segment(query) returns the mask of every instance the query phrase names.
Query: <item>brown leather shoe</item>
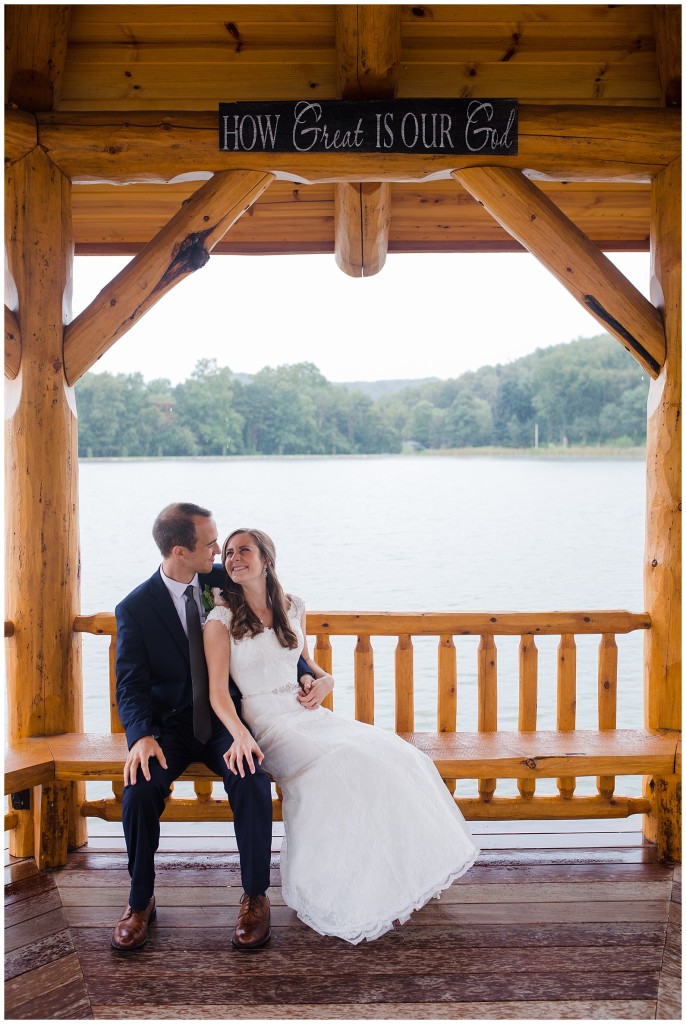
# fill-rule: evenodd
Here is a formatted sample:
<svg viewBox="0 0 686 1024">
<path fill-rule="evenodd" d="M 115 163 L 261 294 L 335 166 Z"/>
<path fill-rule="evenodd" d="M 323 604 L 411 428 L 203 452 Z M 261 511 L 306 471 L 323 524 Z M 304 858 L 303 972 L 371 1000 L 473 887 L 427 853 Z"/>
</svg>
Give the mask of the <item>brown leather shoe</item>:
<svg viewBox="0 0 686 1024">
<path fill-rule="evenodd" d="M 114 930 L 111 942 L 112 948 L 122 951 L 131 951 L 141 948 L 148 940 L 148 924 L 156 919 L 155 899 L 153 895 L 145 911 L 134 911 L 128 904 L 122 914 Z"/>
<path fill-rule="evenodd" d="M 253 950 L 261 947 L 268 941 L 271 935 L 270 926 L 270 904 L 267 896 L 249 896 L 245 894 L 241 897 L 239 912 L 234 935 L 231 941 L 234 948 L 241 950 Z"/>
</svg>

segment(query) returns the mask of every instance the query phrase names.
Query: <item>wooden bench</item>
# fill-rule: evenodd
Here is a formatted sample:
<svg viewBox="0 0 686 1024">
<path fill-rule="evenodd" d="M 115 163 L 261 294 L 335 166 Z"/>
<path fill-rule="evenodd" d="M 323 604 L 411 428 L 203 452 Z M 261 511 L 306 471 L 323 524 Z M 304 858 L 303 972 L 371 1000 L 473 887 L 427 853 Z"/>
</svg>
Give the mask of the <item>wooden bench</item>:
<svg viewBox="0 0 686 1024">
<path fill-rule="evenodd" d="M 616 636 L 650 628 L 650 617 L 644 613 L 608 611 L 428 613 L 308 612 L 308 634 L 314 637 L 313 657 L 326 671 L 333 672 L 333 639 L 348 637 L 357 639 L 352 658 L 355 718 L 365 723 L 375 722 L 374 638 L 395 638 L 395 732 L 433 759 L 450 792 L 455 793 L 457 780 L 476 779 L 476 798 L 456 797 L 467 820 L 604 818 L 663 812 L 662 791 L 680 771 L 680 731 L 617 730 L 618 652 Z M 11 754 L 18 773 L 6 778 L 6 788 L 21 781 L 19 770 L 38 773 L 35 784 L 36 801 L 45 789 L 50 797 L 33 813 L 42 844 L 35 857 L 57 864 L 66 861 L 66 837 L 61 834 L 49 850 L 48 830 L 62 829 L 62 808 L 80 808 L 81 815 L 120 821 L 126 743 L 116 711 L 116 620 L 110 612 L 75 618 L 75 631 L 109 637 L 110 734 L 69 734 L 23 741 Z M 215 778 L 203 765 L 191 765 L 180 781 L 189 780 L 195 793 L 187 798 L 179 785 L 168 802 L 164 817 L 170 821 L 225 821 L 232 817 L 225 796 L 213 793 Z M 413 638 L 434 639 L 437 655 L 436 698 L 437 732 L 415 731 Z M 597 729 L 577 729 L 577 636 L 598 637 Z M 498 731 L 498 637 L 518 637 L 518 730 Z M 461 645 L 471 638 L 480 641 L 468 649 L 476 661 L 476 677 L 477 733 L 458 730 L 458 646 L 463 667 L 469 652 Z M 538 730 L 539 691 L 549 691 L 555 685 L 556 730 Z M 640 774 L 652 781 L 641 797 L 623 796 L 615 791 L 615 776 Z M 555 645 L 556 671 L 539 678 L 537 642 L 550 653 L 551 638 Z M 82 783 L 111 780 L 112 794 L 91 800 Z M 576 778 L 595 776 L 594 785 L 577 788 Z M 516 780 L 516 794 L 505 784 L 497 793 L 497 780 Z M 281 819 L 281 803 L 277 787 L 273 818 Z M 555 779 L 555 788 L 539 786 L 536 780 Z M 74 843 L 80 841 L 73 818 L 70 824 Z M 42 785 L 40 772 L 54 773 Z M 45 756 L 46 743 L 53 763 Z M 333 707 L 331 694 L 324 703 Z"/>
<path fill-rule="evenodd" d="M 5 794 L 11 797 L 11 809 L 5 813 L 4 829 L 30 833 L 29 849 L 37 849 L 40 845 L 41 820 L 45 828 L 50 828 L 48 811 L 44 799 L 44 793 L 55 781 L 55 759 L 46 738 L 38 737 L 17 742 L 6 748 L 4 763 L 4 780 Z"/>
<path fill-rule="evenodd" d="M 55 764 L 53 755 L 47 738 L 38 737 L 17 742 L 6 748 L 4 766 L 5 794 L 14 794 L 55 780 Z"/>
<path fill-rule="evenodd" d="M 432 759 L 441 775 L 452 788 L 457 779 L 503 779 L 534 780 L 547 778 L 622 775 L 672 776 L 680 773 L 680 733 L 667 731 L 652 733 L 642 730 L 577 730 L 566 731 L 447 733 L 413 732 L 399 735 Z M 66 734 L 25 740 L 7 749 L 4 791 L 13 793 L 33 787 L 39 798 L 40 788 L 48 783 L 58 785 L 73 782 L 113 781 L 121 794 L 123 766 L 128 751 L 124 734 Z M 167 820 L 198 820 L 198 810 L 204 820 L 219 821 L 232 819 L 227 799 L 212 797 L 212 786 L 217 777 L 202 764 L 192 764 L 180 779 L 196 783 L 196 799 L 173 799 L 168 809 Z M 518 817 L 568 817 L 571 802 L 555 796 L 528 801 L 522 798 Z M 605 800 L 600 796 L 594 798 L 602 816 L 625 816 L 649 811 L 649 802 L 642 798 L 614 797 Z M 469 820 L 490 818 L 499 806 L 499 799 L 458 799 L 458 804 Z M 85 802 L 81 813 L 112 821 L 121 819 L 120 800 L 105 799 Z M 66 839 L 58 846 L 60 863 L 66 862 Z M 274 801 L 274 820 L 282 819 L 279 798 Z M 587 813 L 593 812 L 593 802 L 586 800 Z M 47 862 L 43 854 L 43 867 L 58 866 Z"/>
</svg>

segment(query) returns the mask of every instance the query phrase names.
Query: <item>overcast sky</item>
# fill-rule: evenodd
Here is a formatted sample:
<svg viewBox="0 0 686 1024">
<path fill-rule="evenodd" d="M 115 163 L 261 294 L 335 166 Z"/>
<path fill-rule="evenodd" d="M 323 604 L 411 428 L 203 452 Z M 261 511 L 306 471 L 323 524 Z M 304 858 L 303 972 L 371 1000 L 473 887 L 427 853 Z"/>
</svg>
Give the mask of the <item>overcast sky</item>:
<svg viewBox="0 0 686 1024">
<path fill-rule="evenodd" d="M 264 367 L 310 361 L 331 381 L 436 378 L 448 379 L 487 364 L 506 363 L 540 348 L 602 333 L 602 328 L 532 256 L 517 254 L 391 254 L 379 275 L 366 279 L 352 279 L 339 270 L 333 256 L 212 256 L 208 264 L 175 287 L 100 359 L 93 370 L 115 373 L 141 372 L 146 380 L 164 376 L 174 383 L 187 379 L 199 358 L 211 358 L 235 372 L 255 373 Z M 73 310 L 76 316 L 127 262 L 125 257 L 76 257 Z M 612 260 L 643 294 L 648 295 L 649 254 L 610 254 Z"/>
</svg>

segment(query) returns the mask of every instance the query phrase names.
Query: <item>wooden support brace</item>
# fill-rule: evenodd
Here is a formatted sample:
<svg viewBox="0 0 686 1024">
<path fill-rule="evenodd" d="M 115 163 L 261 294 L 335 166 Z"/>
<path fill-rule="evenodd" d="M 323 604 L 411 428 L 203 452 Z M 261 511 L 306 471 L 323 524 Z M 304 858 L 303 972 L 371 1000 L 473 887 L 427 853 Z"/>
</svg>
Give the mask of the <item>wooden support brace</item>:
<svg viewBox="0 0 686 1024">
<path fill-rule="evenodd" d="M 5 305 L 5 376 L 10 379 L 15 379 L 18 374 L 21 361 L 21 340 L 19 323 L 15 314 Z"/>
<path fill-rule="evenodd" d="M 452 175 L 503 227 L 543 264 L 595 319 L 629 351 L 654 379 L 658 376 L 665 357 L 665 333 L 661 314 L 620 272 L 612 263 L 555 205 L 549 198 L 519 171 L 500 167 L 478 167 L 454 171 Z"/>
<path fill-rule="evenodd" d="M 224 171 L 213 176 L 186 202 L 172 219 L 157 235 L 100 293 L 96 298 L 65 330 L 64 355 L 65 372 L 70 385 L 77 380 L 173 286 L 206 263 L 210 252 L 242 214 L 255 202 L 273 180 L 274 175 L 257 171 Z"/>
<path fill-rule="evenodd" d="M 394 97 L 397 85 L 401 45 L 401 5 L 336 5 L 336 44 L 338 63 L 338 93 L 342 99 L 385 99 Z M 388 183 L 351 183 L 337 183 L 335 199 L 335 260 L 342 271 L 353 277 L 369 277 L 379 272 L 385 263 L 390 227 L 391 187 Z"/>
</svg>

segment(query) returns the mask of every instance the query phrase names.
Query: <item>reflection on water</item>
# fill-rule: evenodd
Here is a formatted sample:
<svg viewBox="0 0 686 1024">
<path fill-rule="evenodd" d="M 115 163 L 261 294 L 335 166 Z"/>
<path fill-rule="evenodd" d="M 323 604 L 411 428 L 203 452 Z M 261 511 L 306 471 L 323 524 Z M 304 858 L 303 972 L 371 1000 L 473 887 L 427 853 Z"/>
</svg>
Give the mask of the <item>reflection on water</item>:
<svg viewBox="0 0 686 1024">
<path fill-rule="evenodd" d="M 259 527 L 275 538 L 278 573 L 285 588 L 300 595 L 312 610 L 392 611 L 622 609 L 641 612 L 645 469 L 642 461 L 570 459 L 557 460 L 396 456 L 392 457 L 276 458 L 81 463 L 80 471 L 82 558 L 82 607 L 85 613 L 113 609 L 118 600 L 154 571 L 160 561 L 149 530 L 158 511 L 171 500 L 191 500 L 214 510 L 221 538 L 237 527 Z M 618 727 L 642 727 L 642 634 L 619 637 Z M 87 730 L 108 731 L 107 641 L 87 636 L 84 640 L 85 709 Z M 415 638 L 416 729 L 435 729 L 437 638 Z M 597 726 L 597 638 L 578 637 L 578 725 Z M 517 638 L 498 638 L 499 727 L 516 727 L 518 684 Z M 476 637 L 456 638 L 458 665 L 458 728 L 476 729 Z M 393 727 L 393 639 L 373 639 L 376 677 L 376 722 Z M 554 728 L 556 687 L 555 638 L 539 638 L 539 728 Z M 352 638 L 333 639 L 336 710 L 352 716 Z"/>
</svg>

